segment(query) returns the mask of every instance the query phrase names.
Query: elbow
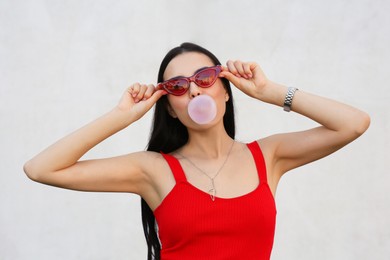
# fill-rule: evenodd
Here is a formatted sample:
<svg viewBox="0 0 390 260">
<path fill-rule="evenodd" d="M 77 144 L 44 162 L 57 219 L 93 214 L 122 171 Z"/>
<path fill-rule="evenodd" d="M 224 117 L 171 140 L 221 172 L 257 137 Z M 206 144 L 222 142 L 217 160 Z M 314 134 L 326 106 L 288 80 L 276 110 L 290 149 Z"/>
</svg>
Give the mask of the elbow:
<svg viewBox="0 0 390 260">
<path fill-rule="evenodd" d="M 357 122 L 354 130 L 357 137 L 361 135 L 369 128 L 371 120 L 369 115 L 368 114 L 364 112 L 360 112 L 360 113 L 357 117 L 356 122 Z"/>
<path fill-rule="evenodd" d="M 39 175 L 38 175 L 36 170 L 34 170 L 33 162 L 31 161 L 29 161 L 24 164 L 23 169 L 28 178 L 34 181 L 39 182 Z"/>
<path fill-rule="evenodd" d="M 349 142 L 354 140 L 361 136 L 368 128 L 370 124 L 370 117 L 367 113 L 360 111 L 352 117 L 351 120 L 347 122 L 349 123 L 345 124 L 344 130 L 345 138 L 350 141 L 347 142 Z"/>
</svg>

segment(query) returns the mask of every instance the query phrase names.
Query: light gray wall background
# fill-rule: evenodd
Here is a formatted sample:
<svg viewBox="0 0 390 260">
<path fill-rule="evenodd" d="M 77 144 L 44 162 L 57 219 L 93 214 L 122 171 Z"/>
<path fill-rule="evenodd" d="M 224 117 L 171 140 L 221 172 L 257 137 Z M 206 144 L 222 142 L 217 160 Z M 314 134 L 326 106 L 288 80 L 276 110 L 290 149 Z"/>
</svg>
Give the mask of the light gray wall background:
<svg viewBox="0 0 390 260">
<path fill-rule="evenodd" d="M 23 163 L 51 143 L 111 109 L 116 104 L 125 88 L 133 82 L 155 83 L 159 63 L 168 50 L 184 41 L 193 41 L 205 46 L 217 55 L 223 63 L 228 59 L 256 60 L 272 80 L 357 106 L 371 115 L 373 124 L 365 135 L 342 150 L 322 160 L 295 170 L 282 179 L 276 197 L 278 211 L 275 243 L 272 259 L 390 259 L 389 184 L 389 113 L 390 1 L 357 0 L 295 1 L 236 1 L 178 1 L 40 0 L 32 1 L 0 0 L 0 259 L 145 259 L 146 249 L 141 226 L 139 198 L 132 194 L 87 193 L 64 190 L 31 182 L 22 171 Z M 248 141 L 274 133 L 306 129 L 317 125 L 293 113 L 285 113 L 279 108 L 253 100 L 234 90 L 238 124 L 237 140 Z M 144 149 L 147 143 L 151 119 L 149 112 L 143 119 L 96 147 L 85 158 L 113 156 Z"/>
</svg>

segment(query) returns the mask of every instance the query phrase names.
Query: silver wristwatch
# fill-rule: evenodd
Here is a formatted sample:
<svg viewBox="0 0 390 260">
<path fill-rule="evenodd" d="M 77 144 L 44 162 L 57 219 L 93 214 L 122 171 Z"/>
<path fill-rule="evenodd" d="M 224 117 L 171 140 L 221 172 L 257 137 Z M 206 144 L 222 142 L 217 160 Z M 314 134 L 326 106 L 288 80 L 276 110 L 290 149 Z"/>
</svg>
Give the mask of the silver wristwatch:
<svg viewBox="0 0 390 260">
<path fill-rule="evenodd" d="M 291 111 L 292 101 L 295 93 L 298 89 L 293 87 L 289 87 L 286 95 L 285 98 L 283 107 L 284 111 L 289 112 Z"/>
</svg>

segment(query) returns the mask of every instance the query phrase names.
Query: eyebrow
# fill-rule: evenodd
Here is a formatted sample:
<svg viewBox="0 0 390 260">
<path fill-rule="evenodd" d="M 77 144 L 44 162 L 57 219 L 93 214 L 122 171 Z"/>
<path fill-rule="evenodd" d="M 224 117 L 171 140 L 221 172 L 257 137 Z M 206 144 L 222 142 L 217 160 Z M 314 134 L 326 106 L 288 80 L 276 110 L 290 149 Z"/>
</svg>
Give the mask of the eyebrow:
<svg viewBox="0 0 390 260">
<path fill-rule="evenodd" d="M 193 76 L 194 75 L 200 71 L 204 69 L 208 68 L 210 67 L 204 66 L 206 67 L 202 67 L 198 69 L 190 76 L 189 77 Z M 178 76 L 176 76 L 165 81 L 181 78 L 187 78 L 186 76 L 180 75 Z"/>
</svg>

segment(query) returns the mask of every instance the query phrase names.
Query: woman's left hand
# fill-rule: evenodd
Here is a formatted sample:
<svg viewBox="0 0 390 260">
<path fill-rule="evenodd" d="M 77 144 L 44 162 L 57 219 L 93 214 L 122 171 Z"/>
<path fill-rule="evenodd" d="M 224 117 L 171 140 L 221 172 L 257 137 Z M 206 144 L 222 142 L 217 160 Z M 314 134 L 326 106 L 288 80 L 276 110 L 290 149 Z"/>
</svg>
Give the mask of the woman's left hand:
<svg viewBox="0 0 390 260">
<path fill-rule="evenodd" d="M 258 64 L 254 62 L 243 62 L 239 60 L 233 61 L 229 60 L 226 67 L 222 65 L 222 71 L 219 76 L 227 79 L 231 82 L 239 89 L 246 94 L 254 98 L 261 99 L 263 93 L 269 81 Z"/>
</svg>

